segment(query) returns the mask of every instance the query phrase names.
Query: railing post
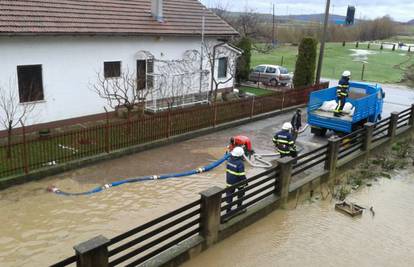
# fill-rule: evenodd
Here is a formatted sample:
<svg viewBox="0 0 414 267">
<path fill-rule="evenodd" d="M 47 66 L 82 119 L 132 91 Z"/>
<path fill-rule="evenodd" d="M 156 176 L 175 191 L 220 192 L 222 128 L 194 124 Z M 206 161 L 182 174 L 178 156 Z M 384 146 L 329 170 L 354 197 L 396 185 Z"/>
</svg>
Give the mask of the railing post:
<svg viewBox="0 0 414 267">
<path fill-rule="evenodd" d="M 396 133 L 399 116 L 399 113 L 397 112 L 392 112 L 391 114 L 389 127 L 388 130 L 388 136 L 392 142 L 394 140 Z"/>
<path fill-rule="evenodd" d="M 206 242 L 206 246 L 209 247 L 218 241 L 218 235 L 220 223 L 221 213 L 221 198 L 223 189 L 219 187 L 213 187 L 200 193 L 201 197 L 201 234 L 204 238 Z"/>
<path fill-rule="evenodd" d="M 375 124 L 370 122 L 368 122 L 364 124 L 365 133 L 364 135 L 363 146 L 362 148 L 365 153 L 366 158 L 368 158 L 370 150 L 372 149 L 371 146 L 373 137 L 373 133 L 375 126 Z"/>
<path fill-rule="evenodd" d="M 409 124 L 411 128 L 412 131 L 414 131 L 414 104 L 412 104 L 411 107 L 409 122 Z"/>
<path fill-rule="evenodd" d="M 101 235 L 90 240 L 80 244 L 74 247 L 78 259 L 77 262 L 77 267 L 94 267 L 98 266 L 103 267 L 108 267 L 109 265 L 108 244 L 110 240 Z"/>
<path fill-rule="evenodd" d="M 280 188 L 276 188 L 276 190 L 280 193 L 281 203 L 282 201 L 282 206 L 286 204 L 288 202 L 289 190 L 290 183 L 291 181 L 293 164 L 295 161 L 295 159 L 290 157 L 285 157 L 276 160 L 278 164 L 280 172 L 279 175 L 280 183 Z"/>
<path fill-rule="evenodd" d="M 341 140 L 340 138 L 334 137 L 330 137 L 328 141 L 327 159 L 325 163 L 325 168 L 329 173 L 329 179 L 335 178 L 339 151 Z"/>
</svg>

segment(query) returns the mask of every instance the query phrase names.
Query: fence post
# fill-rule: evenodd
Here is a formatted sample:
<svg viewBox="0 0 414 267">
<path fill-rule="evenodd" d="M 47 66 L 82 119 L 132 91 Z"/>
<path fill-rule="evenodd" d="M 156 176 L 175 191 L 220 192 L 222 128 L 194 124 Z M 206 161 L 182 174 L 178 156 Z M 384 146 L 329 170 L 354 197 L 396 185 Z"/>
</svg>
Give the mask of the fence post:
<svg viewBox="0 0 414 267">
<path fill-rule="evenodd" d="M 276 190 L 280 193 L 281 203 L 282 201 L 282 206 L 286 204 L 288 202 L 289 192 L 289 186 L 291 181 L 293 164 L 295 161 L 295 159 L 290 157 L 285 157 L 276 160 L 278 164 L 280 172 L 279 176 L 280 182 L 280 188 L 276 188 Z"/>
<path fill-rule="evenodd" d="M 414 131 L 414 104 L 412 104 L 411 107 L 409 122 L 410 127 L 411 125 L 411 130 Z"/>
<path fill-rule="evenodd" d="M 108 244 L 110 240 L 105 237 L 101 235 L 96 237 L 78 245 L 74 247 L 74 249 L 78 258 L 77 263 L 77 267 L 94 267 L 98 266 L 103 267 L 108 267 L 109 265 Z"/>
<path fill-rule="evenodd" d="M 363 143 L 363 147 L 362 148 L 365 153 L 365 157 L 367 158 L 369 157 L 369 153 L 372 148 L 371 147 L 373 137 L 373 133 L 375 126 L 375 124 L 370 122 L 368 122 L 364 124 L 365 132 Z"/>
<path fill-rule="evenodd" d="M 172 129 L 171 125 L 172 127 L 171 122 L 171 109 L 168 110 L 167 123 L 167 138 L 170 138 L 171 134 L 171 127 Z"/>
<path fill-rule="evenodd" d="M 213 126 L 216 127 L 217 123 L 217 108 L 218 110 L 217 105 L 216 103 L 212 104 L 214 105 L 214 119 Z"/>
<path fill-rule="evenodd" d="M 254 115 L 254 110 L 255 100 L 255 96 L 252 97 L 251 106 L 251 112 L 250 117 L 251 119 Z"/>
<path fill-rule="evenodd" d="M 361 79 L 362 82 L 364 79 L 365 69 L 365 65 L 363 62 L 362 66 Z"/>
<path fill-rule="evenodd" d="M 106 153 L 109 153 L 111 149 L 110 148 L 110 128 L 109 115 L 107 110 L 105 106 L 104 108 L 106 113 L 106 117 L 105 134 L 105 149 Z"/>
<path fill-rule="evenodd" d="M 206 246 L 209 247 L 217 242 L 220 223 L 221 213 L 221 198 L 223 190 L 222 188 L 215 186 L 200 193 L 201 197 L 201 234 L 204 238 L 206 242 Z"/>
<path fill-rule="evenodd" d="M 342 141 L 340 138 L 336 137 L 330 137 L 328 141 L 327 159 L 325 163 L 325 170 L 329 171 L 329 179 L 335 178 L 339 151 L 341 141 Z"/>
<path fill-rule="evenodd" d="M 22 126 L 23 144 L 23 150 L 24 166 L 24 170 L 25 174 L 28 174 L 29 172 L 28 155 L 27 147 L 26 136 L 26 131 L 24 123 L 23 123 L 21 119 L 20 122 Z"/>
<path fill-rule="evenodd" d="M 397 112 L 392 112 L 391 114 L 389 127 L 388 130 L 388 137 L 390 138 L 391 142 L 394 140 L 396 133 L 397 126 L 399 117 L 399 113 Z"/>
</svg>

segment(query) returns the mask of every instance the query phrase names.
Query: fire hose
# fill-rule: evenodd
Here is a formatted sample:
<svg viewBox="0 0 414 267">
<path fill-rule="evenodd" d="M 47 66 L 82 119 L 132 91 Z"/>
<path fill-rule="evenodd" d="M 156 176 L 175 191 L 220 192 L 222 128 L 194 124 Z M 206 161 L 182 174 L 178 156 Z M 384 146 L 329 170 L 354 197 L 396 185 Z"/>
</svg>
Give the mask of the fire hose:
<svg viewBox="0 0 414 267">
<path fill-rule="evenodd" d="M 222 158 L 213 162 L 212 163 L 201 168 L 195 169 L 188 171 L 180 173 L 175 173 L 162 175 L 158 176 L 159 175 L 146 176 L 134 178 L 118 181 L 112 183 L 97 187 L 88 191 L 82 192 L 67 192 L 60 189 L 55 186 L 50 186 L 47 191 L 54 193 L 58 195 L 67 196 L 83 196 L 95 194 L 114 187 L 120 186 L 126 184 L 141 182 L 147 181 L 164 180 L 173 178 L 177 178 L 190 176 L 201 173 L 208 172 L 216 168 L 222 164 L 230 157 L 230 153 L 226 153 Z"/>
</svg>

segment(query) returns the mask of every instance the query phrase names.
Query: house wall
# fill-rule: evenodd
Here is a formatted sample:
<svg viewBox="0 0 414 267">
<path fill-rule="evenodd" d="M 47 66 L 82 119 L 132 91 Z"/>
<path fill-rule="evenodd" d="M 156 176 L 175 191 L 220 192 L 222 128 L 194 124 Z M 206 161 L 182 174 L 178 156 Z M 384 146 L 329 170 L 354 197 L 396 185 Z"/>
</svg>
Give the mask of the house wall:
<svg viewBox="0 0 414 267">
<path fill-rule="evenodd" d="M 24 65 L 41 64 L 43 71 L 43 83 L 45 100 L 37 103 L 36 107 L 26 121 L 26 125 L 48 122 L 102 113 L 107 103 L 96 95 L 91 89 L 91 85 L 96 82 L 98 72 L 103 72 L 103 61 L 121 61 L 121 68 L 136 71 L 137 52 L 141 50 L 149 51 L 158 59 L 164 60 L 181 59 L 186 50 L 200 50 L 200 39 L 188 37 L 63 37 L 0 37 L 0 85 L 4 88 L 18 91 L 17 86 L 17 65 Z M 233 80 L 225 84 L 221 85 L 220 88 L 225 88 L 233 86 Z M 8 86 L 10 80 L 13 80 L 14 88 Z M 1 125 L 0 130 L 5 129 Z"/>
</svg>

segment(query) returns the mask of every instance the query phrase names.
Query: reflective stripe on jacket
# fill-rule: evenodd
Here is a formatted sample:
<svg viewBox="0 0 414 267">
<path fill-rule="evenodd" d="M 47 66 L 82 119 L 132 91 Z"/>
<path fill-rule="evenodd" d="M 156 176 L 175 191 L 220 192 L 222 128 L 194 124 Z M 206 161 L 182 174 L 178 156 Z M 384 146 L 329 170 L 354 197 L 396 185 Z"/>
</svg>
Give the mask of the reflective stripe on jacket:
<svg viewBox="0 0 414 267">
<path fill-rule="evenodd" d="M 276 146 L 278 150 L 281 154 L 289 154 L 290 152 L 295 150 L 295 143 L 293 137 L 289 131 L 283 130 L 275 134 L 274 138 L 273 136 L 273 141 Z"/>
<path fill-rule="evenodd" d="M 226 176 L 226 180 L 228 185 L 233 185 L 241 181 L 246 179 L 246 176 L 244 164 L 241 158 L 230 157 L 227 162 Z"/>
<path fill-rule="evenodd" d="M 338 81 L 337 92 L 337 97 L 339 98 L 344 97 L 348 97 L 349 85 L 349 79 L 344 77 L 343 76 L 339 82 Z"/>
</svg>

